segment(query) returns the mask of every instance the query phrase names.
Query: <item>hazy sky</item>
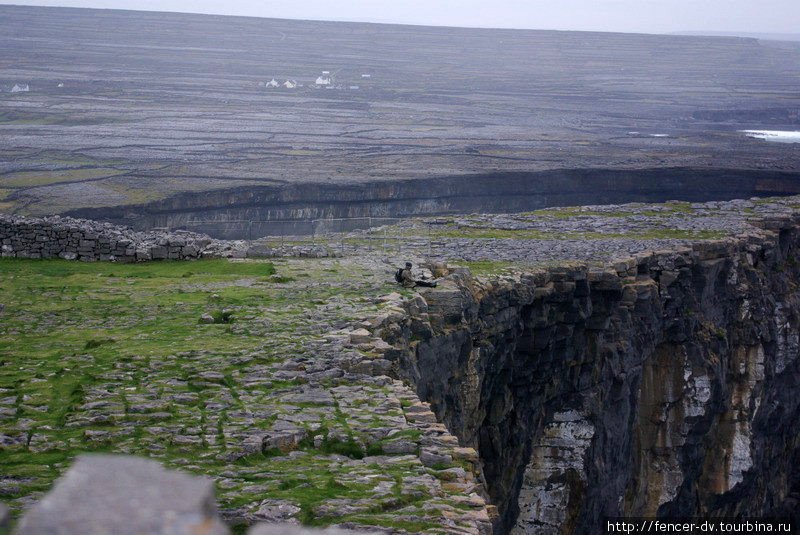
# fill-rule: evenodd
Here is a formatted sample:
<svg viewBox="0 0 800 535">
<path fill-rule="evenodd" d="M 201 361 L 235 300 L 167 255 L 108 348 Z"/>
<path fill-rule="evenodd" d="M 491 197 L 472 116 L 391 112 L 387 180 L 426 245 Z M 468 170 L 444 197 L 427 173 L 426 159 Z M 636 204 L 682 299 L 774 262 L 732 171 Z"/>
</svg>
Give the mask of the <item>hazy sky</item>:
<svg viewBox="0 0 800 535">
<path fill-rule="evenodd" d="M 800 33 L 800 0 L 261 0 L 138 0 L 134 2 L 123 0 L 0 0 L 0 4 L 48 5 L 222 14 L 301 19 L 340 20 L 458 26 L 611 31 L 661 33 L 677 31 L 716 31 Z"/>
</svg>

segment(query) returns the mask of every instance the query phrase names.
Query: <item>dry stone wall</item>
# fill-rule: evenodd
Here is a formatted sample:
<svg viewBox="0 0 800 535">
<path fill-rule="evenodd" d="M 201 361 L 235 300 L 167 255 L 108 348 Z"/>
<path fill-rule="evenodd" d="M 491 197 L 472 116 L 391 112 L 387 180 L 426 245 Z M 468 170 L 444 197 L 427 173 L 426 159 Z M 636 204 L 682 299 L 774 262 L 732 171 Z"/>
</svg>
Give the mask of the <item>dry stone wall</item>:
<svg viewBox="0 0 800 535">
<path fill-rule="evenodd" d="M 91 262 L 96 261 L 140 262 L 164 260 L 191 260 L 211 257 L 234 258 L 259 257 L 321 257 L 336 256 L 336 252 L 317 244 L 271 246 L 243 240 L 219 240 L 206 235 L 183 230 L 170 231 L 164 230 L 137 231 L 129 227 L 91 220 L 57 216 L 38 218 L 19 217 L 0 213 L 0 256 L 22 258 L 58 258 Z"/>
<path fill-rule="evenodd" d="M 111 261 L 136 262 L 167 259 L 181 260 L 219 255 L 220 242 L 204 235 L 183 231 L 170 232 L 164 231 L 153 231 L 141 232 L 125 227 L 88 220 L 63 217 L 32 218 L 11 216 L 0 214 L 0 236 L 2 257 L 33 258 L 59 258 L 86 261 Z"/>
</svg>

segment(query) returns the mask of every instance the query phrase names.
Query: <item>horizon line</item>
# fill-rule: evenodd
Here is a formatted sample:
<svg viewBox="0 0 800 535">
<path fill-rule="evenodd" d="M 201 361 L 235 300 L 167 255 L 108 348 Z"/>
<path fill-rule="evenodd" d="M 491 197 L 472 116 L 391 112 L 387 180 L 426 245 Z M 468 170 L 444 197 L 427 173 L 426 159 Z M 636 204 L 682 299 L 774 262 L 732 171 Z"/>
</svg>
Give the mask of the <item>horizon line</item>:
<svg viewBox="0 0 800 535">
<path fill-rule="evenodd" d="M 214 17 L 248 18 L 303 22 L 347 23 L 441 28 L 488 30 L 531 31 L 579 32 L 584 33 L 606 33 L 640 35 L 665 35 L 690 37 L 694 36 L 756 38 L 755 35 L 767 35 L 787 38 L 791 41 L 800 40 L 800 34 L 787 32 L 757 31 L 751 29 L 746 31 L 732 30 L 676 30 L 664 31 L 593 29 L 568 29 L 560 27 L 538 27 L 492 26 L 432 24 L 390 19 L 368 19 L 345 18 L 337 19 L 320 17 L 316 18 L 298 18 L 222 13 L 214 13 L 198 11 L 154 10 L 114 7 L 93 7 L 5 3 L 0 0 L 0 7 L 59 9 L 65 9 L 146 13 L 161 13 L 181 15 L 194 15 Z"/>
</svg>

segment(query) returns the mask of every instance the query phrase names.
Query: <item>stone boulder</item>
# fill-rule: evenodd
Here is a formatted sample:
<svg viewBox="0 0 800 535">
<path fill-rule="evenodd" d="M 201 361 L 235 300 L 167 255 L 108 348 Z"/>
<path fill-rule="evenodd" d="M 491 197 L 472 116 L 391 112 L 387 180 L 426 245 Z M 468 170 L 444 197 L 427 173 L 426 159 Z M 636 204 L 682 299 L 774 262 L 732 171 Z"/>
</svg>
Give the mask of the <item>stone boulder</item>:
<svg viewBox="0 0 800 535">
<path fill-rule="evenodd" d="M 427 263 L 427 267 L 430 271 L 434 278 L 443 278 L 449 275 L 452 271 L 447 265 L 446 263 L 438 261 L 431 261 Z"/>
<path fill-rule="evenodd" d="M 134 533 L 154 535 L 227 535 L 229 531 L 217 514 L 213 483 L 208 479 L 165 469 L 157 462 L 142 458 L 114 455 L 84 455 L 77 458 L 73 465 L 46 496 L 27 511 L 13 533 L 20 535 L 127 535 Z"/>
<path fill-rule="evenodd" d="M 6 505 L 0 503 L 0 534 L 7 534 L 10 526 L 10 517 L 11 519 L 10 511 Z"/>
</svg>

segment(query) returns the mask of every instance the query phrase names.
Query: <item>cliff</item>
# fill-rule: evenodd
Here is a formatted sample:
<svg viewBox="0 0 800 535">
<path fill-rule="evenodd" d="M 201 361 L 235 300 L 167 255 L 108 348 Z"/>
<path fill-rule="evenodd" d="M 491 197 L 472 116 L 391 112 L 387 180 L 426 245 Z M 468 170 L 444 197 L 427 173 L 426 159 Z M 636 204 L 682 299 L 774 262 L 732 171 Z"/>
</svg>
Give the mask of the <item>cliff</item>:
<svg viewBox="0 0 800 535">
<path fill-rule="evenodd" d="M 599 533 L 604 516 L 744 516 L 785 515 L 798 519 L 800 435 L 796 423 L 800 416 L 798 336 L 800 297 L 796 294 L 800 265 L 797 260 L 800 217 L 791 216 L 758 222 L 761 229 L 725 240 L 698 242 L 689 248 L 640 254 L 605 268 L 584 264 L 565 265 L 482 283 L 460 269 L 450 275 L 445 284 L 406 303 L 407 320 L 384 327 L 380 335 L 395 348 L 399 371 L 464 445 L 478 449 L 490 499 L 499 509 L 498 533 Z"/>
<path fill-rule="evenodd" d="M 642 202 L 653 203 L 677 199 L 696 202 L 748 198 L 752 196 L 789 195 L 800 193 L 797 173 L 793 171 L 741 169 L 670 168 L 626 169 L 560 169 L 537 172 L 497 172 L 435 178 L 341 185 L 329 183 L 227 188 L 211 191 L 181 193 L 162 200 L 139 205 L 69 210 L 65 215 L 109 221 L 142 229 L 155 227 L 186 228 L 229 239 L 252 238 L 268 235 L 313 233 L 321 228 L 312 221 L 332 218 L 409 217 L 439 214 L 511 213 L 557 206 Z M 324 224 L 323 230 L 335 230 L 336 221 L 315 221 Z M 349 229 L 346 221 L 341 227 Z"/>
</svg>

